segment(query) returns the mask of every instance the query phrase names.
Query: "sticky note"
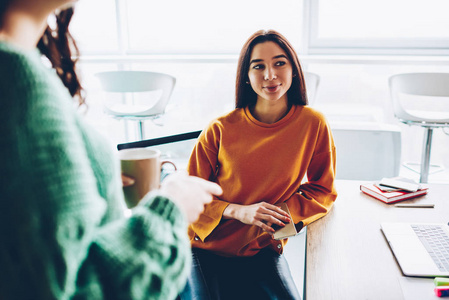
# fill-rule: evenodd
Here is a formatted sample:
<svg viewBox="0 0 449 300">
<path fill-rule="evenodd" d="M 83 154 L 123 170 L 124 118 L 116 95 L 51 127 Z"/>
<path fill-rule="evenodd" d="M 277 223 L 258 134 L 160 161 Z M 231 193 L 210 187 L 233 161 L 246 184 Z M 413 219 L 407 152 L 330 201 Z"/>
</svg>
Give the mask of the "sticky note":
<svg viewBox="0 0 449 300">
<path fill-rule="evenodd" d="M 437 286 L 449 286 L 449 278 L 443 277 L 436 277 L 434 280 L 434 285 Z"/>
</svg>

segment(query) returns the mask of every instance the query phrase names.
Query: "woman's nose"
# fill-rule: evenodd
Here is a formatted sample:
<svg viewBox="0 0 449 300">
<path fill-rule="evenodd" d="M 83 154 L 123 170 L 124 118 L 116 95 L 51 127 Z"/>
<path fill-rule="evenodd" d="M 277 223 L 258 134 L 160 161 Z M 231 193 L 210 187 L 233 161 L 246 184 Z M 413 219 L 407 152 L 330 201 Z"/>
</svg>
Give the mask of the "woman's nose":
<svg viewBox="0 0 449 300">
<path fill-rule="evenodd" d="M 275 74 L 274 70 L 271 68 L 266 68 L 266 70 L 264 76 L 264 80 L 273 80 L 277 78 L 277 76 Z"/>
</svg>

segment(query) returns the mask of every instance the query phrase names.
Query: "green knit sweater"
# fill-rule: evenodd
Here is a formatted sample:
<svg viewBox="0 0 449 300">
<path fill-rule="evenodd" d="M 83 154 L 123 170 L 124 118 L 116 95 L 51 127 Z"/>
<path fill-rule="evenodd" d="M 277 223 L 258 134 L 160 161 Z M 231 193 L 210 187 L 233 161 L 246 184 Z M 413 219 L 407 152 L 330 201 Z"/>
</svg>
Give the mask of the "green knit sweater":
<svg viewBox="0 0 449 300">
<path fill-rule="evenodd" d="M 70 95 L 53 70 L 45 67 L 38 51 L 24 51 L 4 42 L 0 42 L 0 266 L 0 299 L 173 299 L 183 287 L 190 268 L 190 249 L 184 217 L 176 206 L 168 199 L 156 194 L 149 195 L 133 211 L 132 217 L 126 218 L 124 214 L 124 203 L 121 187 L 119 167 L 111 147 L 83 121 L 77 113 Z"/>
</svg>

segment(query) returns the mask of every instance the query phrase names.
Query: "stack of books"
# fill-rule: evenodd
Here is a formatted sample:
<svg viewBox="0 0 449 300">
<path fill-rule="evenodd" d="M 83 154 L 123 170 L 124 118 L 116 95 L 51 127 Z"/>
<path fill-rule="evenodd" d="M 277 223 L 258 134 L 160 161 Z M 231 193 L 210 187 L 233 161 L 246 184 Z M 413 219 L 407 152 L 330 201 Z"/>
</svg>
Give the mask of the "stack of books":
<svg viewBox="0 0 449 300">
<path fill-rule="evenodd" d="M 380 182 L 376 183 L 369 183 L 360 185 L 360 190 L 364 193 L 377 199 L 385 203 L 393 203 L 409 199 L 427 194 L 428 188 L 424 187 L 417 183 L 409 179 L 404 178 L 400 177 L 396 177 L 392 178 L 383 178 Z"/>
</svg>

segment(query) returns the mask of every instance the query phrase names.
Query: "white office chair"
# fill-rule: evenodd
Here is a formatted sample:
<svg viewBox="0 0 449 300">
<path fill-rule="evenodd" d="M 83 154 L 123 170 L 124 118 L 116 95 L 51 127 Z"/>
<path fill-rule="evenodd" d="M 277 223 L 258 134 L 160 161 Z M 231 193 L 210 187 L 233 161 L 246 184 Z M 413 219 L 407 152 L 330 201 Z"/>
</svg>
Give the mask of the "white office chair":
<svg viewBox="0 0 449 300">
<path fill-rule="evenodd" d="M 362 180 L 377 181 L 385 177 L 395 177 L 399 175 L 401 154 L 401 132 L 399 127 L 386 124 L 380 124 L 376 123 L 370 124 L 354 123 L 356 124 L 331 124 L 337 156 L 336 165 L 336 178 L 348 180 Z"/>
<path fill-rule="evenodd" d="M 138 138 L 143 141 L 144 133 L 143 122 L 148 119 L 154 119 L 164 113 L 172 92 L 176 83 L 176 79 L 168 74 L 143 71 L 110 71 L 95 74 L 99 79 L 103 90 L 108 93 L 117 93 L 123 96 L 120 102 L 105 99 L 104 112 L 118 119 L 134 120 L 138 122 Z M 111 94 L 109 98 L 113 98 Z"/>
<path fill-rule="evenodd" d="M 313 105 L 315 101 L 318 88 L 320 81 L 320 76 L 317 74 L 310 72 L 305 71 L 304 73 L 303 71 L 304 76 L 307 93 L 309 104 L 311 106 Z"/>
<path fill-rule="evenodd" d="M 449 73 L 408 73 L 394 75 L 389 78 L 389 87 L 395 116 L 402 122 L 409 125 L 417 125 L 425 128 L 420 174 L 420 182 L 427 183 L 429 172 L 433 129 L 441 127 L 449 127 Z M 436 166 L 441 171 L 442 167 Z M 430 101 L 434 101 L 431 105 Z"/>
</svg>

